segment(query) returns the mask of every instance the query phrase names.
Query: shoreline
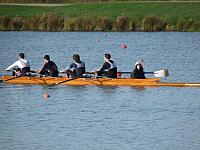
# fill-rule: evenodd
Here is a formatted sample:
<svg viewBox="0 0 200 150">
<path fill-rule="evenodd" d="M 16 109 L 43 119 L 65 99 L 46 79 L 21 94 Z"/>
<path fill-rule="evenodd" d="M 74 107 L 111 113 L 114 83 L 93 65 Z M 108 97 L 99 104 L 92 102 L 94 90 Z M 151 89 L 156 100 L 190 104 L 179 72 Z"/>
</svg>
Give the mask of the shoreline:
<svg viewBox="0 0 200 150">
<path fill-rule="evenodd" d="M 199 13 L 200 5 L 199 1 L 139 1 L 133 2 L 132 0 L 127 2 L 117 2 L 103 3 L 59 4 L 14 4 L 5 5 L 5 3 L 0 5 L 0 31 L 71 31 L 91 31 L 95 32 L 104 31 L 109 31 L 113 32 L 117 31 L 121 32 L 140 31 L 152 32 L 159 31 L 179 31 L 200 32 L 200 17 Z"/>
</svg>

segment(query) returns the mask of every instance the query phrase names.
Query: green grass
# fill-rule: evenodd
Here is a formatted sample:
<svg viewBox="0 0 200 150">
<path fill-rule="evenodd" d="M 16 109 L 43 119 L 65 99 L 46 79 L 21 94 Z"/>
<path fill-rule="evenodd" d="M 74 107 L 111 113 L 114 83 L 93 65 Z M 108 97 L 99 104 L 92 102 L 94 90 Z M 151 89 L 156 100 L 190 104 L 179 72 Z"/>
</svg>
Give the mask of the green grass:
<svg viewBox="0 0 200 150">
<path fill-rule="evenodd" d="M 94 3 L 80 4 L 76 4 L 68 6 L 47 7 L 41 6 L 10 6 L 0 5 L 0 16 L 19 16 L 23 17 L 28 18 L 45 13 L 52 13 L 59 16 L 78 17 L 82 16 L 86 17 L 90 17 L 105 16 L 115 20 L 119 16 L 125 16 L 139 20 L 142 20 L 146 16 L 153 15 L 164 19 L 171 24 L 176 24 L 177 20 L 184 19 L 193 19 L 200 20 L 200 2 L 180 2 L 182 3 L 174 2 L 118 2 L 116 3 Z"/>
<path fill-rule="evenodd" d="M 103 2 L 120 2 L 124 1 L 122 2 L 127 1 L 125 2 L 130 1 L 153 1 L 151 0 L 0 0 L 0 3 L 20 3 L 24 4 L 27 3 L 25 4 L 30 3 L 44 3 L 48 4 L 53 3 L 89 3 L 94 2 L 92 3 Z M 170 0 L 158 0 L 161 1 L 172 1 Z M 194 1 L 194 0 L 183 0 L 186 1 Z M 184 1 L 182 0 L 174 0 L 177 1 Z M 199 1 L 200 0 L 196 0 L 195 1 Z"/>
</svg>

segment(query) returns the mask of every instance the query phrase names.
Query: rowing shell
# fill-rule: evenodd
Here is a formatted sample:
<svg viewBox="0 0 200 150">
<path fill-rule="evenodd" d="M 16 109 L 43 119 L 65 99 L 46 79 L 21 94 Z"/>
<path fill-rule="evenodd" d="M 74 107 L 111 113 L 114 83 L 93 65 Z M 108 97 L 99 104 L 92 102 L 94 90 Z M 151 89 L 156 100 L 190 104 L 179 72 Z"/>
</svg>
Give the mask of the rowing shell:
<svg viewBox="0 0 200 150">
<path fill-rule="evenodd" d="M 65 77 L 22 77 L 10 80 L 7 79 L 12 78 L 14 77 L 12 76 L 2 76 L 0 79 L 6 82 L 4 83 L 19 84 L 39 84 L 48 85 L 55 84 L 59 82 L 64 82 L 61 84 L 68 85 L 90 85 L 109 86 L 166 86 L 185 87 L 200 87 L 200 83 L 193 83 L 175 82 L 160 82 L 160 78 L 154 78 L 140 79 L 120 78 L 110 79 L 112 78 L 79 78 L 72 80 L 69 79 Z M 4 80 L 9 80 L 7 81 Z M 69 80 L 71 81 L 66 81 Z"/>
</svg>

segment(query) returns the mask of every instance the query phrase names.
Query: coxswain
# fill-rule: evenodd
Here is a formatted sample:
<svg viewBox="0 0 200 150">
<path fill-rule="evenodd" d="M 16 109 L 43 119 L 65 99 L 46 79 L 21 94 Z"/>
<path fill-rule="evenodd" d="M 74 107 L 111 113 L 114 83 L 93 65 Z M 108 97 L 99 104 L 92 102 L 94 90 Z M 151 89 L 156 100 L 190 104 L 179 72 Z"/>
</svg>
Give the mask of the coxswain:
<svg viewBox="0 0 200 150">
<path fill-rule="evenodd" d="M 111 55 L 109 54 L 105 54 L 104 59 L 104 63 L 102 67 L 100 67 L 102 68 L 96 71 L 96 72 L 98 76 L 105 76 L 109 78 L 117 78 L 117 67 L 114 61 L 112 60 L 111 59 Z"/>
<path fill-rule="evenodd" d="M 134 68 L 134 69 L 131 73 L 130 77 L 132 78 L 139 79 L 146 79 L 145 75 L 143 74 L 145 74 L 142 64 L 138 62 L 136 62 Z"/>
<path fill-rule="evenodd" d="M 42 75 L 54 77 L 58 77 L 58 72 L 59 74 L 58 69 L 57 65 L 54 63 L 54 62 L 50 60 L 50 56 L 49 55 L 45 55 L 44 58 L 44 64 L 42 68 L 43 69 L 38 70 L 37 73 Z"/>
<path fill-rule="evenodd" d="M 73 78 L 82 77 L 83 74 L 85 74 L 85 66 L 84 62 L 80 60 L 80 56 L 78 54 L 74 54 L 72 57 L 73 61 L 67 69 L 68 70 L 63 71 L 66 72 L 68 78 Z"/>
<path fill-rule="evenodd" d="M 18 60 L 11 65 L 7 68 L 6 67 L 5 71 L 11 71 L 12 68 L 13 70 L 12 75 L 15 76 L 25 76 L 29 74 L 30 72 L 30 68 L 29 61 L 25 59 L 25 57 L 24 53 L 19 53 Z M 15 68 L 16 67 L 18 68 Z"/>
</svg>

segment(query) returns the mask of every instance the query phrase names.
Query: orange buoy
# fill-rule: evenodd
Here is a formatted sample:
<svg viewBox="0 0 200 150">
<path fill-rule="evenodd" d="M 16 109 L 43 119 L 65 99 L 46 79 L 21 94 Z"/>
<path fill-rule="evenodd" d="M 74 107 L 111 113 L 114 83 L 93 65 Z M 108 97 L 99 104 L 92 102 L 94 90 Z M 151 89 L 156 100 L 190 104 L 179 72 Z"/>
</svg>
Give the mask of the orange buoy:
<svg viewBox="0 0 200 150">
<path fill-rule="evenodd" d="M 127 48 L 126 44 L 122 44 L 121 46 L 124 50 L 125 49 Z"/>
<path fill-rule="evenodd" d="M 51 96 L 47 93 L 46 92 L 43 96 L 45 97 L 43 98 L 47 98 Z"/>
</svg>

